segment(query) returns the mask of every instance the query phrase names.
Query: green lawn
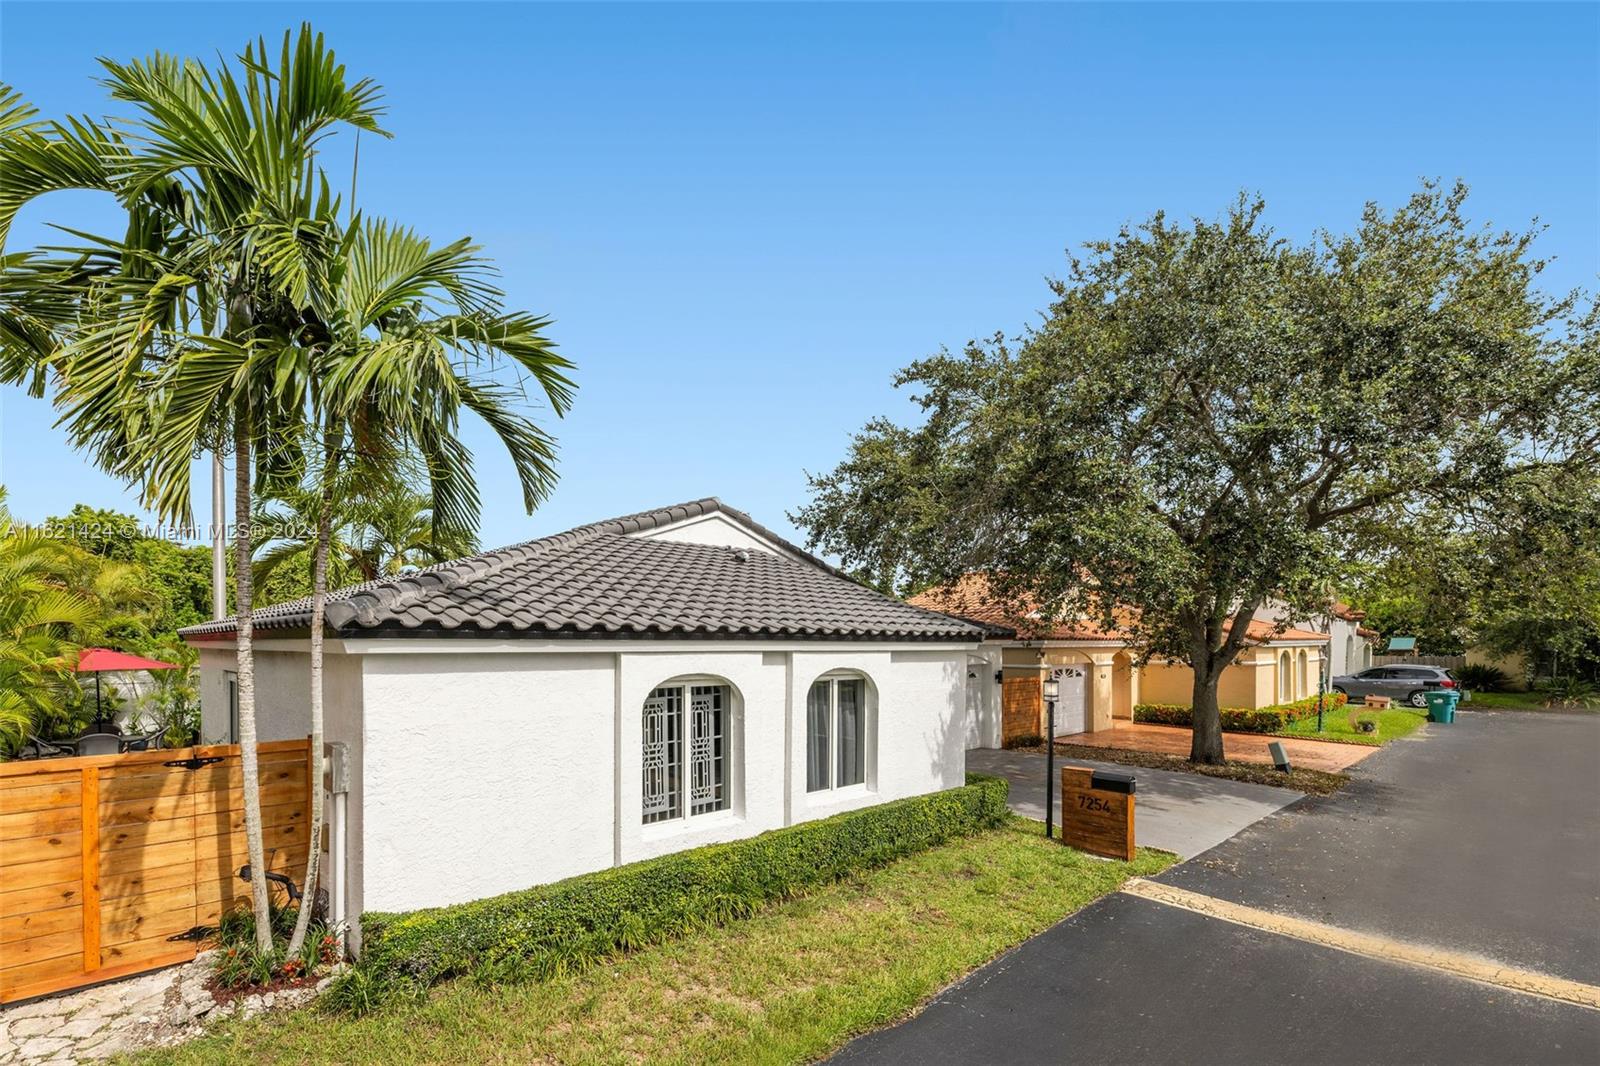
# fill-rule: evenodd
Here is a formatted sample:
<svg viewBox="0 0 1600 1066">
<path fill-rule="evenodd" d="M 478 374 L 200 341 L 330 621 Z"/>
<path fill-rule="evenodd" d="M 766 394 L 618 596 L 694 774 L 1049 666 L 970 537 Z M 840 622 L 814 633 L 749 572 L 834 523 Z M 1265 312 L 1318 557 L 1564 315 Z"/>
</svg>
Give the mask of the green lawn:
<svg viewBox="0 0 1600 1066">
<path fill-rule="evenodd" d="M 1524 710 L 1543 711 L 1551 709 L 1544 706 L 1544 696 L 1537 692 L 1484 692 L 1474 691 L 1470 702 L 1460 705 L 1463 709 Z M 1568 707 L 1561 709 L 1570 711 L 1575 710 L 1600 711 L 1600 708 Z"/>
<path fill-rule="evenodd" d="M 1372 710 L 1346 707 L 1328 711 L 1323 717 L 1323 731 L 1317 731 L 1317 718 L 1313 715 L 1293 723 L 1281 731 L 1277 735 L 1378 746 L 1413 732 L 1426 722 L 1426 712 L 1404 708 L 1394 708 L 1387 710 Z M 1379 722 L 1377 735 L 1356 732 L 1350 725 L 1350 713 L 1352 709 L 1359 710 L 1362 716 L 1376 716 Z"/>
<path fill-rule="evenodd" d="M 1105 862 L 1045 840 L 1038 822 L 1013 817 L 1005 827 L 942 846 L 769 908 L 754 917 L 623 956 L 579 975 L 549 982 L 490 987 L 464 980 L 441 986 L 423 1003 L 352 1020 L 311 1011 L 225 1023 L 201 1041 L 141 1055 L 139 1063 L 357 1063 L 520 1062 L 607 1063 L 796 1063 L 824 1056 L 856 1034 L 901 1018 L 957 978 L 1118 886 L 1129 876 L 1154 874 L 1174 861 L 1171 855 L 1142 849 L 1134 863 Z"/>
</svg>

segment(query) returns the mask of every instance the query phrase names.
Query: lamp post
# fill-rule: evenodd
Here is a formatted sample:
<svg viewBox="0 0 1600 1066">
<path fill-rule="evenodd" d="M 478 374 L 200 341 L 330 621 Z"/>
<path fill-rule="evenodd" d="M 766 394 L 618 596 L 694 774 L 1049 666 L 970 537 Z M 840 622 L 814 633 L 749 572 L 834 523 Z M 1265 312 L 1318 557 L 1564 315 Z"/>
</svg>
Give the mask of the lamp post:
<svg viewBox="0 0 1600 1066">
<path fill-rule="evenodd" d="M 1052 671 L 1043 681 L 1042 690 L 1047 712 L 1047 734 L 1045 739 L 1046 751 L 1045 829 L 1047 839 L 1053 837 L 1054 747 L 1054 727 L 1056 703 L 1059 695 L 1059 681 Z"/>
</svg>

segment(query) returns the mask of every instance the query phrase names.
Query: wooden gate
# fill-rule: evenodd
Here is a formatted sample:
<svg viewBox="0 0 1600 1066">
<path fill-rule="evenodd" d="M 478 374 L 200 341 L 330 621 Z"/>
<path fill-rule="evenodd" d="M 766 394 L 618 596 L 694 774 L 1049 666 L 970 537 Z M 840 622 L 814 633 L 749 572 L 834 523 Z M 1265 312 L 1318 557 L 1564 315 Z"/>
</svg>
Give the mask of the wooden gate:
<svg viewBox="0 0 1600 1066">
<path fill-rule="evenodd" d="M 249 905 L 249 887 L 236 873 L 247 861 L 239 745 L 218 745 L 117 755 L 18 761 L 0 764 L 0 1003 L 13 1001 L 188 961 L 196 955 L 203 932 L 236 904 Z M 306 852 L 310 786 L 309 743 L 303 739 L 259 744 L 258 753 L 267 868 L 301 878 Z"/>
</svg>

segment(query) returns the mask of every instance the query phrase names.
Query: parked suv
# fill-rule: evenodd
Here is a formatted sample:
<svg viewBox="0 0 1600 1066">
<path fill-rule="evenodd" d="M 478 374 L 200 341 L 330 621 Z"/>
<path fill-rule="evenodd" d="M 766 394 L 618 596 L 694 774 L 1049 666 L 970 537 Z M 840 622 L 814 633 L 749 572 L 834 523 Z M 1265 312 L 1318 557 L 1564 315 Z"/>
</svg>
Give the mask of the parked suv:
<svg viewBox="0 0 1600 1066">
<path fill-rule="evenodd" d="M 1398 703 L 1403 703 L 1418 709 L 1427 707 L 1425 693 L 1429 689 L 1460 689 L 1459 682 L 1447 668 L 1425 665 L 1389 665 L 1370 668 L 1355 674 L 1333 677 L 1332 684 L 1334 691 L 1345 693 L 1352 699 L 1374 696 L 1388 696 Z M 1470 694 L 1461 688 L 1462 700 L 1470 699 Z"/>
</svg>

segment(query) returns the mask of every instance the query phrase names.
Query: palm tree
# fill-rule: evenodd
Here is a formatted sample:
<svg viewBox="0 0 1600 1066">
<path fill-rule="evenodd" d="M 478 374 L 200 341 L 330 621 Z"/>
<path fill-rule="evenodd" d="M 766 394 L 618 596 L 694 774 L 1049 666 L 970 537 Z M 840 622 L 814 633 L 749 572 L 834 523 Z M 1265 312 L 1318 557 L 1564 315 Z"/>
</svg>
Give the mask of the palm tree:
<svg viewBox="0 0 1600 1066">
<path fill-rule="evenodd" d="M 317 145 L 339 124 L 380 133 L 376 86 L 367 80 L 350 83 L 332 53 L 308 25 L 286 35 L 275 66 L 264 40 L 246 47 L 237 65 L 210 66 L 161 54 L 126 64 L 103 60 L 110 94 L 135 114 L 118 122 L 41 122 L 12 89 L 0 87 L 0 254 L 17 211 L 34 198 L 59 189 L 92 189 L 113 194 L 128 213 L 126 233 L 119 239 L 78 234 L 83 245 L 0 257 L 0 375 L 43 392 L 46 378 L 56 374 L 56 401 L 72 440 L 106 470 L 142 486 L 145 503 L 166 519 L 190 522 L 190 467 L 194 454 L 232 446 L 236 467 L 234 535 L 240 737 L 248 847 L 253 870 L 264 868 L 255 741 L 250 514 L 254 481 L 270 479 L 295 458 L 289 451 L 257 442 L 297 441 L 300 398 L 282 393 L 283 371 L 304 356 L 297 343 L 302 309 L 320 298 L 339 207 L 314 161 Z M 252 882 L 258 947 L 272 950 L 265 881 Z"/>
<path fill-rule="evenodd" d="M 392 467 L 413 455 L 422 457 L 431 491 L 427 540 L 431 552 L 471 542 L 479 513 L 469 454 L 456 438 L 463 407 L 480 417 L 502 442 L 517 469 L 529 512 L 547 495 L 555 480 L 553 439 L 520 411 L 520 400 L 531 382 L 558 417 L 568 408 L 574 385 L 565 373 L 571 366 L 542 334 L 547 321 L 527 314 L 502 312 L 502 294 L 488 282 L 490 264 L 465 240 L 438 248 L 410 231 L 383 223 L 353 221 L 332 271 L 325 342 L 318 344 L 305 394 L 311 403 L 306 424 L 322 426 L 312 575 L 310 712 L 313 747 L 320 751 L 322 732 L 323 619 L 336 506 L 350 488 L 340 473 Z M 385 565 L 374 556 L 387 552 L 389 565 L 404 565 L 418 543 L 419 500 L 402 478 L 378 477 L 378 487 L 348 516 L 364 540 L 365 563 L 374 576 Z M 314 790 L 304 891 L 314 891 L 320 849 L 321 797 Z M 306 933 L 310 909 L 302 908 L 289 942 L 289 954 L 297 953 Z M 516 390 L 496 380 L 502 363 L 521 379 Z"/>
<path fill-rule="evenodd" d="M 470 532 L 438 528 L 433 520 L 432 498 L 406 478 L 363 462 L 356 475 L 339 478 L 350 488 L 336 492 L 329 541 L 328 576 L 335 585 L 365 582 L 472 554 L 478 547 Z M 258 554 L 255 563 L 254 585 L 258 591 L 274 585 L 274 599 L 291 599 L 308 595 L 312 557 L 316 547 L 320 494 L 316 478 L 275 491 L 272 498 L 257 509 L 253 522 Z"/>
<path fill-rule="evenodd" d="M 14 751 L 30 733 L 45 732 L 47 721 L 68 715 L 69 696 L 75 697 L 77 682 L 73 671 L 74 653 L 82 646 L 103 641 L 109 632 L 141 623 L 139 608 L 152 601 L 140 584 L 136 566 L 100 558 L 33 528 L 16 526 L 5 504 L 6 491 L 0 486 L 0 753 Z"/>
<path fill-rule="evenodd" d="M 15 527 L 4 502 L 4 490 L 0 488 L 0 750 L 13 751 L 48 717 L 62 713 L 61 690 L 72 681 L 70 653 L 77 647 L 70 638 L 75 629 L 93 622 L 97 607 L 90 598 L 69 588 L 64 575 L 67 562 L 61 545 L 36 530 Z"/>
</svg>

